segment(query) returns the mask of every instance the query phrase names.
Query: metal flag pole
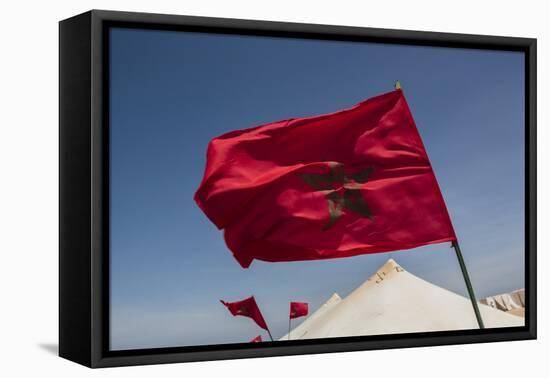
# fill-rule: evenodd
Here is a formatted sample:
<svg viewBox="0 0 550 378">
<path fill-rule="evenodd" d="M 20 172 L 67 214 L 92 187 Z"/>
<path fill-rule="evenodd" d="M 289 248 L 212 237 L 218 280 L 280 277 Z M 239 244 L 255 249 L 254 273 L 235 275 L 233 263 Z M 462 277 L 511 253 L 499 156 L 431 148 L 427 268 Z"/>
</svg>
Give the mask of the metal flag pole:
<svg viewBox="0 0 550 378">
<path fill-rule="evenodd" d="M 455 250 L 468 292 L 475 314 L 478 324 L 480 329 L 485 329 L 484 324 L 480 312 L 477 301 L 476 301 L 474 292 L 467 270 L 460 248 L 458 241 L 453 241 L 452 246 Z M 400 81 L 396 79 L 394 86 L 394 90 L 401 90 L 402 88 Z"/>
<path fill-rule="evenodd" d="M 268 328 L 267 330 L 268 334 L 272 342 L 273 341 L 274 341 L 272 336 Z"/>
<path fill-rule="evenodd" d="M 289 320 L 288 335 L 288 340 L 290 340 L 291 324 L 291 318 L 289 315 Z"/>
<path fill-rule="evenodd" d="M 477 300 L 476 302 L 474 291 L 471 283 L 469 277 L 463 257 L 461 251 L 458 241 L 453 241 L 452 246 L 455 250 L 459 263 L 469 295 L 476 317 L 480 329 L 485 329 L 483 322 L 478 305 Z"/>
</svg>

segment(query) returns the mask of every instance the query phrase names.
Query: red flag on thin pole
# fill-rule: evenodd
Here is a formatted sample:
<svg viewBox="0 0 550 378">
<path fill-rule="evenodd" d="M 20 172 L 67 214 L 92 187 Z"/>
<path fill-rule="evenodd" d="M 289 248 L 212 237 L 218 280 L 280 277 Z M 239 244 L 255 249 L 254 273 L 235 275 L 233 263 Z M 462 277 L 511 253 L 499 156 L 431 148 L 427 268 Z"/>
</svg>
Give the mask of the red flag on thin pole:
<svg viewBox="0 0 550 378">
<path fill-rule="evenodd" d="M 327 259 L 407 249 L 429 244 L 456 241 L 455 233 L 431 165 L 402 90 L 397 90 L 366 100 L 351 108 L 319 116 L 289 119 L 249 129 L 237 130 L 215 138 L 209 143 L 204 177 L 195 195 L 196 202 L 213 223 L 223 231 L 226 243 L 241 266 L 247 268 L 254 259 L 272 262 Z"/>
<path fill-rule="evenodd" d="M 262 342 L 262 338 L 261 335 L 259 335 L 254 338 L 250 340 L 250 343 L 257 343 Z"/>
<path fill-rule="evenodd" d="M 288 339 L 290 340 L 291 325 L 291 321 L 292 319 L 300 317 L 305 316 L 308 314 L 308 303 L 302 302 L 290 302 L 289 322 Z"/>
<path fill-rule="evenodd" d="M 271 334 L 258 306 L 253 295 L 243 300 L 234 302 L 227 302 L 220 300 L 221 303 L 227 307 L 227 308 L 233 316 L 243 316 L 248 317 L 254 320 L 258 326 L 266 330 L 269 334 L 271 339 Z"/>
</svg>

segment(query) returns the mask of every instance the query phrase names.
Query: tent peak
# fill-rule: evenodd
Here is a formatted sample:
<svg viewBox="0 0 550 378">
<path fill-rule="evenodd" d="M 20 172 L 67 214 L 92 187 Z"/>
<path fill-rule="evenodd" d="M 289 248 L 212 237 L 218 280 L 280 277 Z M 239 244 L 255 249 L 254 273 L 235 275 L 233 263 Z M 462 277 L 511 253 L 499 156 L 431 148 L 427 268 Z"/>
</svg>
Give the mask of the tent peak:
<svg viewBox="0 0 550 378">
<path fill-rule="evenodd" d="M 389 258 L 386 262 L 386 264 L 393 264 L 398 265 L 394 259 L 393 258 Z"/>
<path fill-rule="evenodd" d="M 387 279 L 391 279 L 397 277 L 397 273 L 406 272 L 396 261 L 390 258 L 373 274 L 366 280 L 363 286 L 369 286 L 375 283 L 378 284 Z"/>
<path fill-rule="evenodd" d="M 377 273 L 383 273 L 387 274 L 391 271 L 395 271 L 399 272 L 405 270 L 393 259 L 391 258 L 386 261 L 384 265 L 383 265 L 378 269 Z"/>
</svg>

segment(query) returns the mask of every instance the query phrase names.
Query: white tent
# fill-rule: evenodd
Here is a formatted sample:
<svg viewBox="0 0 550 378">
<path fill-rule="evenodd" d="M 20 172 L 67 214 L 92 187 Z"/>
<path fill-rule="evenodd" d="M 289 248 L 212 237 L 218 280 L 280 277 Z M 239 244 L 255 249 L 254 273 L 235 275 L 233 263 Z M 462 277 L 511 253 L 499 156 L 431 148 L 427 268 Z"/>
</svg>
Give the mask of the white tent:
<svg viewBox="0 0 550 378">
<path fill-rule="evenodd" d="M 320 308 L 290 333 L 290 339 L 318 338 L 436 331 L 479 328 L 469 299 L 425 281 L 406 271 L 391 258 L 372 276 L 345 298 L 341 299 L 335 294 Z M 493 308 L 480 303 L 480 311 L 486 328 L 524 326 L 524 319 Z M 280 340 L 287 340 L 289 335 L 285 335 Z"/>
</svg>

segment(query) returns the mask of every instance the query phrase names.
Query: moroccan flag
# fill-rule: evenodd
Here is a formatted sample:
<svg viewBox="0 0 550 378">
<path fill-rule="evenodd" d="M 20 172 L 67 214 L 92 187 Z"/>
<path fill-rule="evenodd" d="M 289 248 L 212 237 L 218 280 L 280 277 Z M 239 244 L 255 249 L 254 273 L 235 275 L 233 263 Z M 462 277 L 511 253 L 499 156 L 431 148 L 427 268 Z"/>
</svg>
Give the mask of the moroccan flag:
<svg viewBox="0 0 550 378">
<path fill-rule="evenodd" d="M 308 303 L 298 302 L 290 302 L 290 319 L 298 318 L 299 317 L 306 316 L 308 313 Z"/>
<path fill-rule="evenodd" d="M 252 318 L 256 323 L 260 327 L 266 330 L 269 330 L 265 321 L 255 300 L 254 295 L 241 301 L 233 302 L 227 302 L 220 300 L 221 303 L 227 307 L 230 312 L 233 316 L 244 316 Z"/>
<path fill-rule="evenodd" d="M 257 343 L 262 342 L 262 338 L 261 335 L 259 335 L 257 336 L 251 340 L 249 341 L 252 343 Z"/>
<path fill-rule="evenodd" d="M 419 246 L 457 240 L 430 162 L 402 91 L 396 90 L 364 101 L 351 108 L 319 116 L 289 119 L 253 128 L 233 131 L 215 138 L 209 143 L 204 177 L 195 195 L 197 204 L 218 228 L 223 229 L 226 243 L 241 266 L 247 268 L 254 259 L 273 262 L 336 258 L 414 248 Z"/>
</svg>

